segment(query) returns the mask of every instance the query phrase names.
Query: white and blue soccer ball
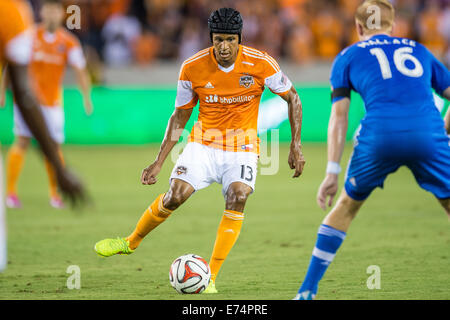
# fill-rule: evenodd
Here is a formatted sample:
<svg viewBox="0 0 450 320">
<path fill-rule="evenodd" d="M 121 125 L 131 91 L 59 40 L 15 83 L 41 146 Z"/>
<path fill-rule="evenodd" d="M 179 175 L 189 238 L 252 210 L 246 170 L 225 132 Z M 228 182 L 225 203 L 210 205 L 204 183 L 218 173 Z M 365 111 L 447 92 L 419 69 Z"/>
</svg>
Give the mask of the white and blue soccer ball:
<svg viewBox="0 0 450 320">
<path fill-rule="evenodd" d="M 197 294 L 203 292 L 208 287 L 211 277 L 211 272 L 208 262 L 200 256 L 193 254 L 187 254 L 181 256 L 174 260 L 170 268 L 169 275 L 169 279 L 172 286 L 179 294 Z"/>
</svg>

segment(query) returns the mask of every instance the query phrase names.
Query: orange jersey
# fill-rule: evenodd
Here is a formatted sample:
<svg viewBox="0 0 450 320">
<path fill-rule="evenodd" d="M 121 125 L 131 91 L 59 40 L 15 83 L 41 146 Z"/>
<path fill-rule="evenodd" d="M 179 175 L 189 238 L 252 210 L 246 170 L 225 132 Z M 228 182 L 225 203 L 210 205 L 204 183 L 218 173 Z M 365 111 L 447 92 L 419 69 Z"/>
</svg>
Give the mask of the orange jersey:
<svg viewBox="0 0 450 320">
<path fill-rule="evenodd" d="M 67 64 L 79 68 L 85 68 L 85 62 L 80 43 L 76 37 L 69 32 L 62 28 L 58 29 L 55 33 L 49 33 L 45 31 L 43 27 L 38 27 L 34 36 L 33 49 L 30 65 L 30 75 L 32 88 L 38 99 L 40 104 L 49 107 L 61 106 L 62 102 L 61 96 L 62 92 L 62 86 L 64 74 Z"/>
<path fill-rule="evenodd" d="M 288 78 L 282 73 L 276 61 L 266 53 L 244 46 L 240 45 L 236 61 L 231 67 L 225 68 L 219 65 L 215 57 L 213 47 L 202 50 L 184 62 L 181 68 L 178 84 L 176 103 L 176 108 L 187 109 L 195 107 L 199 100 L 199 113 L 198 120 L 191 131 L 190 142 L 197 142 L 212 147 L 235 152 L 241 151 L 259 153 L 259 139 L 257 135 L 257 125 L 259 105 L 262 94 L 266 85 L 273 92 L 281 96 L 287 94 L 292 85 Z"/>
<path fill-rule="evenodd" d="M 32 14 L 27 2 L 19 0 L 0 0 L 0 69 L 6 62 L 24 65 L 28 64 L 31 51 L 31 37 L 29 29 L 32 24 Z"/>
</svg>

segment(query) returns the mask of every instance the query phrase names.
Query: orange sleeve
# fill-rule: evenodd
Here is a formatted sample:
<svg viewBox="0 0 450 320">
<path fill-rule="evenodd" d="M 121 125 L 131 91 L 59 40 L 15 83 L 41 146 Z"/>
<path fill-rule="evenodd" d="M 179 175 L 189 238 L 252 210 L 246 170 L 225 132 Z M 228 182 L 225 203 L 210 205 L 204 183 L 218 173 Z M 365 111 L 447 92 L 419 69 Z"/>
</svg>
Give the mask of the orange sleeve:
<svg viewBox="0 0 450 320">
<path fill-rule="evenodd" d="M 66 40 L 67 46 L 69 50 L 75 48 L 80 47 L 81 49 L 81 44 L 79 40 L 76 36 L 71 33 L 67 31 L 65 31 L 66 35 Z"/>
<path fill-rule="evenodd" d="M 264 53 L 265 57 L 264 62 L 265 66 L 264 71 L 264 78 L 267 78 L 275 74 L 280 71 L 282 70 L 276 61 L 276 60 L 265 52 Z"/>
<path fill-rule="evenodd" d="M 32 25 L 33 20 L 31 10 L 27 2 L 20 0 L 2 0 L 0 3 L 0 21 L 1 25 L 0 30 L 0 59 L 5 59 L 11 62 L 23 63 L 23 56 L 27 51 L 31 51 L 30 43 L 31 35 L 27 35 L 28 39 L 19 39 L 20 37 L 24 37 L 26 32 Z M 18 43 L 14 43 L 14 48 L 10 48 L 11 41 L 16 39 L 21 41 L 15 41 Z"/>
</svg>

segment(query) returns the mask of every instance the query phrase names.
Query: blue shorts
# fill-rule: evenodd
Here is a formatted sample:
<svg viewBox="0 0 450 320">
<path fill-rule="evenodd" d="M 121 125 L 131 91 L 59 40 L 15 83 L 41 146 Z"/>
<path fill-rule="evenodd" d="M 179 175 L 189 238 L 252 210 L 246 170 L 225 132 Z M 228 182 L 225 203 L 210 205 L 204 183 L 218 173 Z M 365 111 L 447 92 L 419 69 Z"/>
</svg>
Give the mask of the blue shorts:
<svg viewBox="0 0 450 320">
<path fill-rule="evenodd" d="M 383 188 L 384 181 L 389 174 L 395 172 L 400 166 L 407 166 L 412 172 L 418 184 L 424 189 L 432 193 L 439 199 L 445 199 L 450 198 L 450 138 L 443 132 L 436 133 L 424 132 L 405 132 L 363 137 L 359 137 L 348 167 L 345 180 L 345 190 L 350 197 L 359 201 L 365 200 L 376 187 Z"/>
</svg>

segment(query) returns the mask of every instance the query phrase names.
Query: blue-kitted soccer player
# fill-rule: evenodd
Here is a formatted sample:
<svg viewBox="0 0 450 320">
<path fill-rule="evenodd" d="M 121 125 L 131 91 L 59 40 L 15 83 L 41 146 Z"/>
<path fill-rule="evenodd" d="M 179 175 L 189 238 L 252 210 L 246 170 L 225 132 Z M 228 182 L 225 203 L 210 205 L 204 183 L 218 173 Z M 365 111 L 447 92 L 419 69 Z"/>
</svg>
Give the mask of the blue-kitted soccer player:
<svg viewBox="0 0 450 320">
<path fill-rule="evenodd" d="M 320 186 L 317 197 L 317 202 L 322 209 L 326 210 L 327 202 L 330 207 L 338 189 L 338 175 L 341 169 L 339 164 L 343 153 L 346 138 L 351 90 L 358 92 L 364 100 L 366 111 L 346 175 L 345 186 L 336 204 L 323 221 L 318 231 L 318 236 L 306 276 L 294 300 L 312 300 L 317 293 L 318 284 L 346 236 L 350 224 L 365 200 L 376 187 L 383 187 L 383 183 L 388 174 L 395 172 L 400 166 L 407 166 L 412 172 L 418 184 L 424 189 L 434 194 L 450 217 L 450 141 L 448 135 L 450 131 L 450 110 L 446 114 L 444 122 L 434 103 L 432 89 L 448 100 L 450 99 L 450 71 L 432 55 L 424 46 L 414 41 L 390 36 L 394 20 L 394 8 L 387 0 L 369 0 L 360 5 L 355 16 L 357 32 L 361 41 L 342 51 L 335 60 L 331 73 L 332 97 L 333 103 L 328 132 L 328 163 L 325 178 Z"/>
</svg>

